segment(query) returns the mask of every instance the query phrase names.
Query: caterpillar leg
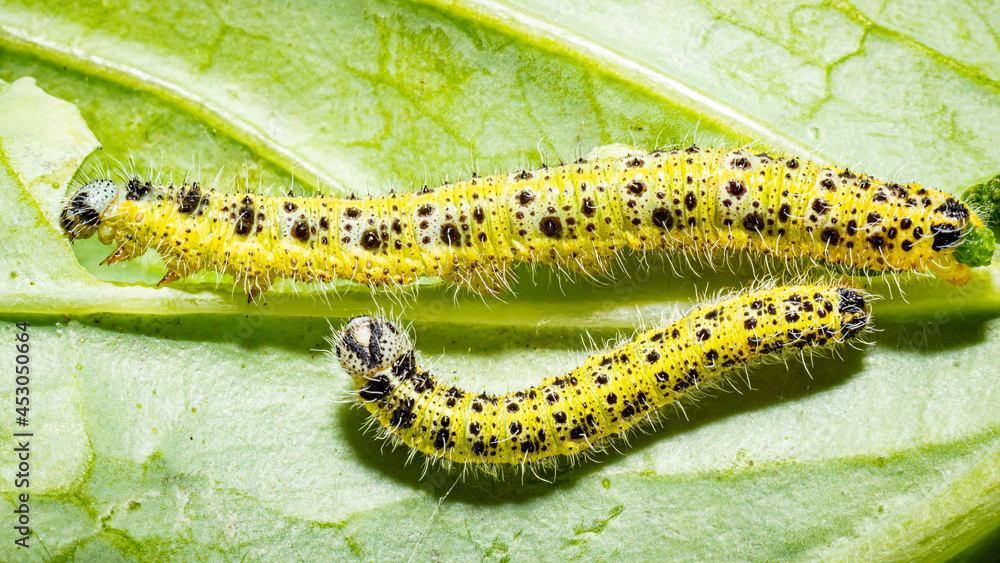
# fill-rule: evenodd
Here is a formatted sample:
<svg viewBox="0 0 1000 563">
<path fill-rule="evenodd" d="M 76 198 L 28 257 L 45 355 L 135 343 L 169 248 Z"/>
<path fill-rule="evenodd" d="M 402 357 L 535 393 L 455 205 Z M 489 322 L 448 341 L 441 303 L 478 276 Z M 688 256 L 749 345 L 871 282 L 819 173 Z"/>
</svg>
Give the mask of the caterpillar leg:
<svg viewBox="0 0 1000 563">
<path fill-rule="evenodd" d="M 159 287 L 178 281 L 184 277 L 184 276 L 172 270 L 167 269 L 169 270 L 156 285 Z"/>
<path fill-rule="evenodd" d="M 571 253 L 567 258 L 559 261 L 557 265 L 570 271 L 581 275 L 588 278 L 597 278 L 610 275 L 610 262 L 592 254 L 583 254 Z"/>
<path fill-rule="evenodd" d="M 198 258 L 199 254 L 195 253 L 189 253 L 178 256 L 169 254 L 162 255 L 166 266 L 166 272 L 162 279 L 157 283 L 157 287 L 159 287 L 175 282 L 201 271 L 205 268 L 205 264 Z"/>
<path fill-rule="evenodd" d="M 242 287 L 248 296 L 247 302 L 257 302 L 259 297 L 271 288 L 275 277 L 273 270 L 257 271 L 248 268 L 230 271 L 234 277 L 234 285 L 237 287 Z"/>
<path fill-rule="evenodd" d="M 100 265 L 108 265 L 131 260 L 142 254 L 142 252 L 138 252 L 136 248 L 124 243 L 117 247 L 115 251 L 114 251 L 101 262 Z"/>
<path fill-rule="evenodd" d="M 261 275 L 245 282 L 244 283 L 248 297 L 248 303 L 257 301 L 260 296 L 271 288 L 273 280 L 272 278 Z"/>
<path fill-rule="evenodd" d="M 497 295 L 508 291 L 510 286 L 509 271 L 505 266 L 499 266 L 495 264 L 487 264 L 479 262 L 475 262 L 462 267 L 457 267 L 449 271 L 441 273 L 441 278 L 446 282 L 460 285 L 479 294 L 486 294 Z"/>
<path fill-rule="evenodd" d="M 942 269 L 932 268 L 932 271 L 939 276 L 943 278 L 949 283 L 953 285 L 960 286 L 967 284 L 971 280 L 972 274 L 972 269 L 964 264 L 959 264 L 954 267 L 949 269 Z"/>
<path fill-rule="evenodd" d="M 257 301 L 257 300 L 262 294 L 264 290 L 257 288 L 250 288 L 247 293 L 247 303 L 253 303 Z"/>
</svg>

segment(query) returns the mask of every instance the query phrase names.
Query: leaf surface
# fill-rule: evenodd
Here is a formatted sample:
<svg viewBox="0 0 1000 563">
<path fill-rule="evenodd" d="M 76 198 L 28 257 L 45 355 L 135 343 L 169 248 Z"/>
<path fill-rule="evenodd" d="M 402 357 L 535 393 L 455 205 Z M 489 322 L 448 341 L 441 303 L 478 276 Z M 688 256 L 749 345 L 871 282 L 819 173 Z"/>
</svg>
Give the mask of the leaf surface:
<svg viewBox="0 0 1000 563">
<path fill-rule="evenodd" d="M 887 282 L 873 279 L 875 345 L 825 358 L 755 370 L 746 381 L 669 417 L 662 429 L 633 437 L 619 452 L 559 474 L 555 485 L 511 475 L 503 482 L 431 471 L 365 436 L 361 414 L 344 403 L 347 381 L 321 353 L 331 323 L 384 306 L 411 323 L 422 359 L 471 390 L 510 391 L 566 370 L 590 354 L 585 330 L 600 343 L 684 310 L 703 293 L 741 286 L 762 273 L 747 264 L 718 272 L 677 262 L 679 277 L 661 256 L 626 260 L 615 281 L 601 285 L 523 268 L 514 296 L 502 302 L 460 295 L 427 279 L 416 298 L 373 297 L 367 289 L 343 285 L 325 303 L 314 288 L 280 286 L 262 307 L 246 306 L 226 281 L 203 277 L 173 288 L 153 289 L 163 264 L 149 256 L 124 268 L 97 268 L 110 249 L 92 240 L 70 245 L 60 235 L 55 213 L 73 174 L 100 140 L 94 161 L 163 177 L 220 177 L 278 193 L 378 193 L 569 160 L 603 144 L 728 146 L 749 142 L 773 152 L 810 156 L 898 180 L 918 181 L 953 192 L 997 174 L 1000 101 L 995 33 L 1000 13 L 990 2 L 602 2 L 495 2 L 222 4 L 190 2 L 69 3 L 57 14 L 32 1 L 6 0 L 0 4 L 0 312 L 6 323 L 31 321 L 32 541 L 38 549 L 0 548 L 1 559 L 405 559 L 647 559 L 666 556 L 682 560 L 945 559 L 979 542 L 1000 524 L 1000 388 L 996 383 L 1000 334 L 997 266 L 980 269 L 963 289 L 921 278 Z M 13 499 L 15 461 L 10 437 L 1 439 L 0 488 Z M 0 404 L 13 404 L 14 386 L 0 388 Z M 12 336 L 0 360 L 13 364 Z"/>
</svg>

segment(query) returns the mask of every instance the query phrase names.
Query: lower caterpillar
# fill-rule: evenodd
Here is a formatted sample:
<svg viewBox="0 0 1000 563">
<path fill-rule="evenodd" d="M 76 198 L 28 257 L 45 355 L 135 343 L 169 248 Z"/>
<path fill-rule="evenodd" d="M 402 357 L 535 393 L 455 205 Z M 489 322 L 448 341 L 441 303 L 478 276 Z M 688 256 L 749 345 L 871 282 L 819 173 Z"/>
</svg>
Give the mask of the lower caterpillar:
<svg viewBox="0 0 1000 563">
<path fill-rule="evenodd" d="M 582 366 L 562 376 L 546 378 L 539 386 L 504 395 L 472 394 L 456 387 L 444 387 L 416 364 L 414 350 L 407 335 L 388 321 L 367 316 L 354 318 L 329 341 L 334 346 L 330 353 L 353 381 L 355 400 L 371 414 L 372 425 L 380 429 L 379 436 L 448 464 L 455 463 L 492 470 L 504 466 L 552 462 L 558 456 L 575 457 L 603 450 L 608 440 L 655 416 L 659 410 L 697 389 L 717 385 L 728 372 L 801 350 L 828 347 L 854 338 L 865 329 L 870 316 L 864 294 L 853 289 L 814 285 L 780 287 L 741 294 L 707 305 L 698 307 L 675 323 L 647 331 L 611 351 L 589 357 Z"/>
<path fill-rule="evenodd" d="M 931 272 L 958 286 L 970 280 L 972 267 L 990 263 L 995 238 L 973 211 L 950 195 L 914 184 L 899 185 L 804 160 L 777 158 L 744 150 L 688 149 L 648 153 L 620 146 L 601 147 L 573 164 L 468 180 L 430 190 L 361 199 L 273 197 L 206 190 L 200 184 L 160 186 L 134 178 L 121 185 L 106 179 L 89 182 L 72 194 L 61 215 L 61 226 L 71 239 L 98 236 L 103 243 L 118 246 L 102 264 L 131 260 L 152 248 L 163 257 L 168 271 L 159 284 L 167 284 L 208 268 L 233 276 L 253 300 L 279 278 L 324 283 L 341 277 L 370 286 L 404 285 L 430 274 L 480 293 L 498 294 L 508 288 L 511 266 L 516 262 L 542 263 L 591 275 L 603 273 L 622 249 L 682 251 L 706 256 L 721 251 L 746 251 L 785 259 L 802 258 L 877 272 Z"/>
</svg>

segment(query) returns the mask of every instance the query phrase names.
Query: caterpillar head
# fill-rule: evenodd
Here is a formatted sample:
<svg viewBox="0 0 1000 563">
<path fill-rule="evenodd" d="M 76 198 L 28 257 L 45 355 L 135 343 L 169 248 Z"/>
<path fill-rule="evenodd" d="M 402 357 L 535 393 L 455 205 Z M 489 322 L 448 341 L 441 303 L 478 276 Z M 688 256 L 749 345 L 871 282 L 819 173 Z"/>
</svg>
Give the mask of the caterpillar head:
<svg viewBox="0 0 1000 563">
<path fill-rule="evenodd" d="M 985 226 L 975 211 L 966 204 L 949 196 L 945 201 L 933 211 L 934 222 L 930 226 L 930 234 L 932 238 L 932 247 L 934 251 L 948 252 L 953 259 L 942 265 L 932 261 L 929 269 L 952 284 L 963 285 L 971 279 L 972 272 L 971 268 L 990 265 L 995 247 L 995 237 L 992 230 Z"/>
<path fill-rule="evenodd" d="M 65 233 L 73 240 L 80 238 L 90 238 L 97 232 L 110 207 L 117 201 L 119 194 L 119 188 L 115 183 L 108 180 L 94 180 L 80 187 L 66 203 L 61 214 L 60 223 Z"/>
<path fill-rule="evenodd" d="M 400 357 L 412 354 L 412 346 L 407 335 L 387 320 L 366 316 L 354 317 L 336 336 L 335 343 L 336 354 L 342 367 L 355 379 L 368 379 L 373 375 L 391 368 Z"/>
<path fill-rule="evenodd" d="M 862 292 L 853 289 L 841 287 L 836 289 L 839 299 L 839 305 L 838 310 L 843 316 L 843 323 L 841 331 L 845 338 L 853 338 L 865 330 L 870 317 L 865 296 Z"/>
</svg>

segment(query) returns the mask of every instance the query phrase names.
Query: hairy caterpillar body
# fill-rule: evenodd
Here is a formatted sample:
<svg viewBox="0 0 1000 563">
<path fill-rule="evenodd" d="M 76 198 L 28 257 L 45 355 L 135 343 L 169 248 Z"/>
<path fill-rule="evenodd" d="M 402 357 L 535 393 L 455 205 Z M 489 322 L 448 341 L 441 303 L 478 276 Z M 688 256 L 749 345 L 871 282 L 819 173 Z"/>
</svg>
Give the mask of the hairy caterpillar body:
<svg viewBox="0 0 1000 563">
<path fill-rule="evenodd" d="M 588 358 L 582 366 L 563 376 L 546 378 L 539 386 L 501 396 L 470 393 L 456 387 L 444 387 L 416 364 L 414 351 L 406 334 L 387 321 L 370 317 L 355 317 L 331 340 L 337 360 L 353 381 L 355 398 L 369 413 L 385 438 L 442 461 L 488 467 L 549 461 L 556 456 L 573 456 L 603 449 L 607 440 L 656 415 L 659 410 L 697 389 L 715 384 L 727 373 L 778 356 L 806 349 L 826 347 L 852 339 L 865 329 L 869 318 L 865 295 L 852 289 L 812 285 L 783 287 L 741 294 L 694 310 L 675 323 L 646 332 L 611 351 Z"/>
<path fill-rule="evenodd" d="M 656 249 L 708 254 L 721 250 L 747 251 L 784 258 L 801 257 L 880 272 L 931 272 L 959 286 L 970 280 L 972 266 L 988 264 L 993 251 L 993 237 L 973 211 L 950 195 L 914 184 L 899 185 L 804 160 L 776 158 L 743 150 L 688 149 L 647 153 L 619 146 L 601 147 L 576 163 L 505 175 L 472 179 L 431 190 L 362 199 L 272 197 L 205 190 L 199 184 L 159 186 L 133 178 L 124 185 L 101 179 L 82 186 L 68 201 L 61 216 L 63 229 L 72 239 L 98 234 L 101 241 L 118 245 L 103 264 L 132 259 L 152 248 L 162 256 L 168 269 L 161 286 L 207 268 L 230 274 L 254 297 L 267 290 L 277 278 L 319 283 L 344 278 L 372 286 L 408 284 L 427 274 L 480 292 L 497 294 L 507 287 L 513 262 L 537 262 L 590 274 L 605 272 L 614 255 L 625 248 L 641 251 Z"/>
</svg>

